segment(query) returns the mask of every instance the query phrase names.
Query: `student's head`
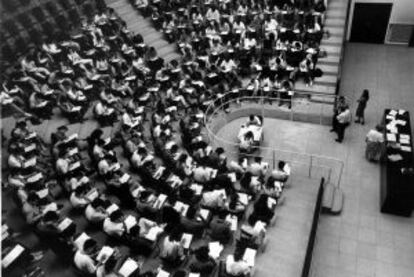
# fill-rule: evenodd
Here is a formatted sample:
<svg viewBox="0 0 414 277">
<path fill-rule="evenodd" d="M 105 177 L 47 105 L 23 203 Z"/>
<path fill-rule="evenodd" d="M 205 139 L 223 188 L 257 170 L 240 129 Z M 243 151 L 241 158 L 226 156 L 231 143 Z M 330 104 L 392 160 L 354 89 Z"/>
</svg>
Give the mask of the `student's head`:
<svg viewBox="0 0 414 277">
<path fill-rule="evenodd" d="M 249 225 L 254 226 L 256 224 L 257 220 L 257 219 L 256 215 L 252 214 L 248 217 L 247 223 L 248 222 Z"/>
<path fill-rule="evenodd" d="M 206 246 L 202 246 L 196 250 L 195 253 L 195 257 L 200 261 L 208 261 L 209 259 L 209 248 Z"/>
<path fill-rule="evenodd" d="M 76 196 L 80 196 L 84 191 L 84 187 L 83 186 L 79 186 L 75 188 L 74 192 Z"/>
<path fill-rule="evenodd" d="M 369 93 L 368 89 L 364 89 L 362 95 L 362 97 L 369 98 Z"/>
<path fill-rule="evenodd" d="M 217 215 L 219 219 L 223 219 L 223 221 L 226 217 L 228 213 L 224 210 L 222 210 L 218 212 Z"/>
<path fill-rule="evenodd" d="M 113 272 L 117 263 L 117 261 L 114 256 L 111 256 L 106 262 L 104 266 L 105 272 L 108 273 Z"/>
<path fill-rule="evenodd" d="M 58 214 L 54 211 L 48 211 L 43 217 L 43 221 L 49 223 L 51 223 L 57 221 L 59 218 Z"/>
<path fill-rule="evenodd" d="M 194 207 L 190 206 L 187 211 L 186 216 L 189 219 L 194 219 L 197 211 Z"/>
<path fill-rule="evenodd" d="M 138 153 L 139 155 L 143 155 L 147 154 L 147 150 L 145 148 L 141 147 L 139 148 L 138 149 Z"/>
<path fill-rule="evenodd" d="M 140 235 L 140 229 L 139 225 L 134 225 L 134 226 L 130 228 L 129 232 L 131 236 L 135 237 Z"/>
<path fill-rule="evenodd" d="M 255 157 L 254 160 L 256 163 L 261 163 L 262 159 L 261 157 Z"/>
<path fill-rule="evenodd" d="M 95 240 L 88 238 L 90 239 L 87 239 L 84 243 L 83 247 L 83 251 L 88 254 L 89 254 L 93 253 L 95 249 L 97 246 L 97 244 Z"/>
<path fill-rule="evenodd" d="M 249 115 L 249 120 L 252 121 L 255 119 L 255 116 L 252 114 Z"/>
<path fill-rule="evenodd" d="M 173 276 L 174 277 L 183 277 L 187 276 L 187 272 L 185 270 L 179 269 L 181 270 L 176 271 Z"/>
<path fill-rule="evenodd" d="M 119 210 L 115 210 L 117 211 L 113 211 L 110 215 L 109 217 L 112 222 L 118 222 L 122 217 L 123 216 L 121 211 Z"/>
<path fill-rule="evenodd" d="M 382 125 L 376 125 L 375 129 L 379 132 L 383 132 L 384 128 Z"/>
<path fill-rule="evenodd" d="M 234 256 L 234 261 L 241 261 L 243 257 L 244 254 L 243 251 L 237 250 L 239 251 L 235 251 Z"/>
<path fill-rule="evenodd" d="M 278 166 L 279 169 L 283 170 L 283 168 L 284 168 L 286 163 L 283 161 L 279 161 Z"/>
<path fill-rule="evenodd" d="M 174 144 L 173 144 L 170 150 L 171 153 L 176 153 L 177 152 L 179 148 L 178 149 L 178 145 Z"/>
<path fill-rule="evenodd" d="M 224 153 L 225 152 L 223 148 L 221 147 L 219 147 L 215 150 L 216 154 L 220 155 Z"/>
<path fill-rule="evenodd" d="M 169 237 L 170 241 L 174 241 L 179 242 L 181 239 L 182 234 L 181 230 L 177 227 L 173 228 Z"/>
<path fill-rule="evenodd" d="M 140 200 L 143 201 L 147 199 L 151 194 L 151 192 L 147 190 L 143 191 L 140 193 Z"/>
<path fill-rule="evenodd" d="M 249 131 L 245 134 L 245 138 L 248 139 L 252 139 L 254 137 L 252 132 L 250 131 Z"/>
<path fill-rule="evenodd" d="M 28 195 L 27 202 L 31 203 L 32 204 L 37 203 L 38 199 L 39 201 L 39 196 L 34 192 L 30 192 Z"/>
<path fill-rule="evenodd" d="M 101 206 L 102 206 L 103 202 L 104 201 L 99 198 L 95 198 L 91 203 L 91 206 L 95 209 L 96 209 Z"/>
</svg>

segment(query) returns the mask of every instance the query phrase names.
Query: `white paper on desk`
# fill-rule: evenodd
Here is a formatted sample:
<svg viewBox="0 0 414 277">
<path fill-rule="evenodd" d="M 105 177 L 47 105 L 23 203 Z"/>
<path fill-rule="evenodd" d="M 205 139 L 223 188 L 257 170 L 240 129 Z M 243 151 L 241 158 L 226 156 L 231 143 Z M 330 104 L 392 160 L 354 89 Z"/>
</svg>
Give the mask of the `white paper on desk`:
<svg viewBox="0 0 414 277">
<path fill-rule="evenodd" d="M 78 152 L 79 152 L 77 148 L 72 148 L 72 149 L 68 151 L 68 155 L 71 156 L 76 155 L 74 154 L 78 154 Z"/>
<path fill-rule="evenodd" d="M 217 259 L 221 256 L 220 255 L 224 248 L 219 242 L 210 242 L 209 245 L 209 254 L 212 258 Z"/>
<path fill-rule="evenodd" d="M 112 164 L 110 167 L 110 170 L 113 171 L 118 171 L 121 167 L 122 166 L 118 163 L 114 163 L 116 164 Z"/>
<path fill-rule="evenodd" d="M 402 109 L 399 109 L 398 113 L 399 115 L 403 115 L 406 111 Z"/>
<path fill-rule="evenodd" d="M 139 268 L 139 266 L 137 262 L 130 258 L 128 258 L 119 269 L 118 273 L 124 277 L 128 277 L 133 273 Z"/>
<path fill-rule="evenodd" d="M 154 204 L 154 208 L 158 209 L 162 207 L 167 198 L 167 195 L 163 194 L 160 194 Z"/>
<path fill-rule="evenodd" d="M 174 209 L 178 212 L 183 216 L 186 216 L 187 212 L 189 208 L 189 205 L 184 203 L 180 201 L 176 201 L 175 206 L 174 204 Z"/>
<path fill-rule="evenodd" d="M 81 106 L 74 106 L 73 108 L 72 106 L 71 112 L 76 112 L 81 110 Z"/>
<path fill-rule="evenodd" d="M 69 225 L 73 222 L 70 218 L 66 217 L 58 226 L 59 231 L 62 232 L 69 227 Z"/>
<path fill-rule="evenodd" d="M 99 196 L 99 191 L 98 193 L 97 189 L 94 188 L 88 192 L 85 197 L 90 201 L 92 202 L 94 200 Z"/>
<path fill-rule="evenodd" d="M 193 238 L 193 234 L 183 233 L 181 240 L 181 242 L 183 246 L 184 249 L 189 249 Z"/>
<path fill-rule="evenodd" d="M 246 248 L 243 258 L 243 259 L 249 266 L 253 267 L 255 263 L 256 250 L 250 248 Z"/>
<path fill-rule="evenodd" d="M 208 219 L 210 212 L 208 209 L 200 209 L 199 214 L 199 218 L 200 216 L 202 220 L 206 221 Z"/>
<path fill-rule="evenodd" d="M 128 173 L 124 173 L 120 178 L 119 180 L 121 184 L 128 182 L 131 177 Z"/>
<path fill-rule="evenodd" d="M 153 226 L 145 236 L 145 238 L 151 241 L 155 241 L 156 240 L 158 235 L 164 231 L 163 228 L 162 228 L 158 226 L 154 226 L 154 228 Z"/>
<path fill-rule="evenodd" d="M 170 275 L 171 274 L 167 272 L 161 269 L 160 269 L 156 277 L 169 277 Z"/>
<path fill-rule="evenodd" d="M 400 138 L 404 139 L 408 139 L 409 140 L 410 139 L 410 135 L 406 134 L 400 134 Z"/>
<path fill-rule="evenodd" d="M 196 184 L 192 184 L 190 187 L 190 189 L 194 191 L 196 195 L 200 195 L 202 194 L 203 186 Z"/>
<path fill-rule="evenodd" d="M 142 187 L 140 186 L 137 188 L 131 193 L 133 197 L 137 198 L 140 193 L 141 192 L 146 190 Z"/>
<path fill-rule="evenodd" d="M 161 178 L 161 177 L 163 173 L 166 168 L 162 166 L 160 166 L 153 175 L 154 178 L 157 179 Z"/>
<path fill-rule="evenodd" d="M 119 209 L 118 205 L 114 204 L 110 205 L 106 210 L 106 211 L 109 215 L 110 214 L 115 211 Z"/>
<path fill-rule="evenodd" d="M 41 179 L 43 178 L 43 174 L 39 172 L 39 173 L 34 174 L 36 175 L 30 176 L 28 179 L 27 177 L 27 182 L 30 183 L 35 183 Z"/>
<path fill-rule="evenodd" d="M 127 232 L 129 232 L 132 227 L 136 225 L 137 225 L 137 221 L 135 217 L 131 215 L 128 215 L 124 221 L 126 228 Z"/>
<path fill-rule="evenodd" d="M 237 193 L 239 198 L 239 203 L 240 201 L 243 205 L 247 206 L 249 201 L 249 196 L 245 193 Z"/>
<path fill-rule="evenodd" d="M 48 196 L 49 192 L 48 188 L 46 188 L 41 190 L 40 190 L 36 192 L 36 193 L 40 199 L 44 198 Z"/>
<path fill-rule="evenodd" d="M 24 150 L 26 153 L 32 151 L 36 149 L 36 145 L 37 144 L 33 143 L 28 146 L 24 148 Z"/>
<path fill-rule="evenodd" d="M 37 133 L 36 132 L 32 132 L 24 139 L 27 140 L 28 140 L 36 137 L 37 135 Z"/>
<path fill-rule="evenodd" d="M 90 239 L 90 235 L 89 237 L 86 233 L 83 232 L 74 242 L 74 243 L 77 248 L 77 249 L 82 250 L 83 248 L 84 242 L 89 239 Z"/>
<path fill-rule="evenodd" d="M 188 277 L 200 277 L 200 273 L 189 273 Z"/>
<path fill-rule="evenodd" d="M 401 150 L 407 152 L 411 152 L 412 150 L 412 148 L 408 146 L 401 146 Z"/>
<path fill-rule="evenodd" d="M 99 262 L 105 263 L 113 254 L 114 253 L 114 249 L 108 246 L 103 246 L 98 255 L 97 256 L 96 260 Z"/>
<path fill-rule="evenodd" d="M 387 141 L 394 142 L 396 142 L 396 135 L 394 134 L 388 133 L 386 134 L 387 140 Z"/>
<path fill-rule="evenodd" d="M 390 110 L 388 114 L 392 116 L 393 116 L 397 115 L 397 111 L 395 110 Z"/>
<path fill-rule="evenodd" d="M 236 175 L 233 171 L 233 173 L 229 173 L 228 176 L 233 184 L 234 183 L 237 181 Z"/>
<path fill-rule="evenodd" d="M 267 202 L 269 209 L 272 209 L 276 206 L 277 202 L 274 198 L 270 197 L 268 197 L 268 201 Z"/>
<path fill-rule="evenodd" d="M 266 223 L 265 223 L 261 221 L 257 221 L 253 229 L 258 232 L 265 231 L 266 231 Z"/>
<path fill-rule="evenodd" d="M 405 138 L 400 138 L 399 141 L 401 144 L 405 144 L 409 145 L 410 144 L 410 140 Z"/>
<path fill-rule="evenodd" d="M 235 231 L 237 230 L 238 220 L 237 216 L 229 214 L 226 218 L 226 222 L 229 222 L 231 225 L 231 231 Z"/>
<path fill-rule="evenodd" d="M 76 133 L 75 133 L 71 135 L 63 142 L 66 143 L 67 143 L 71 141 L 72 140 L 74 140 L 78 138 L 78 134 Z"/>
<path fill-rule="evenodd" d="M 18 244 L 2 259 L 2 267 L 5 268 L 6 268 L 18 258 L 21 253 L 23 253 L 24 249 L 22 246 Z"/>
<path fill-rule="evenodd" d="M 390 120 L 394 120 L 396 118 L 394 116 L 390 115 L 386 115 L 386 119 Z"/>
<path fill-rule="evenodd" d="M 36 164 L 36 157 L 34 157 L 24 162 L 23 167 L 26 168 L 33 166 L 37 165 Z"/>
<path fill-rule="evenodd" d="M 78 161 L 69 165 L 69 171 L 72 171 L 80 167 L 81 165 L 80 161 Z"/>
</svg>

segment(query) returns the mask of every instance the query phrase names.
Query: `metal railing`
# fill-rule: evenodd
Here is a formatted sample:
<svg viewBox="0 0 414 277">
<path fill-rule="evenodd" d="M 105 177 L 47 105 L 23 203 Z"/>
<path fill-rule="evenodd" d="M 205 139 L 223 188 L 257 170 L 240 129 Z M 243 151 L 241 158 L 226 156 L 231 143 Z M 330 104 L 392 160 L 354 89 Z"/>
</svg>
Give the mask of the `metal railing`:
<svg viewBox="0 0 414 277">
<path fill-rule="evenodd" d="M 228 157 L 236 160 L 239 154 L 237 141 L 231 141 L 217 135 L 218 131 L 232 121 L 253 114 L 261 115 L 265 118 L 281 118 L 281 119 L 315 123 L 321 123 L 321 113 L 318 109 L 314 109 L 313 114 L 308 111 L 301 109 L 295 110 L 297 98 L 292 100 L 259 96 L 234 97 L 230 92 L 210 103 L 206 110 L 206 116 L 204 117 L 206 130 L 211 145 L 215 147 L 223 147 L 226 151 Z M 269 147 L 259 146 L 259 153 L 250 154 L 246 155 L 252 157 L 260 156 L 265 161 L 269 163 L 270 167 L 276 168 L 279 161 L 284 161 L 290 163 L 292 168 L 292 174 L 308 178 L 325 178 L 326 181 L 334 185 L 339 186 L 341 180 L 344 164 L 341 160 L 325 156 L 284 150 Z M 282 110 L 274 106 L 281 103 L 291 105 L 291 109 L 282 108 Z M 330 123 L 332 115 L 327 117 Z M 231 112 L 226 113 L 226 109 L 231 109 Z M 265 104 L 272 102 L 272 105 Z"/>
</svg>

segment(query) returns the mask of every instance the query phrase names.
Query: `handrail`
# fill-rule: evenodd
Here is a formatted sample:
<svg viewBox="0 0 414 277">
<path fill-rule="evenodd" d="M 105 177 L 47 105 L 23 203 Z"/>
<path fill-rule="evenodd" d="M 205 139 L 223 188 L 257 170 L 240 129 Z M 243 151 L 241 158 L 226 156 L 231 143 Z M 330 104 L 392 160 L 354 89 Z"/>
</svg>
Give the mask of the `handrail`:
<svg viewBox="0 0 414 277">
<path fill-rule="evenodd" d="M 301 157 L 308 162 L 284 159 L 286 161 L 297 164 L 308 166 L 309 173 L 309 177 L 311 177 L 312 170 L 321 169 L 327 172 L 324 176 L 327 181 L 330 182 L 333 174 L 333 165 L 338 165 L 336 175 L 337 176 L 335 184 L 339 187 L 343 172 L 344 162 L 338 159 L 326 156 L 285 150 L 261 146 L 260 149 L 262 153 L 266 151 L 273 154 L 273 158 L 268 158 L 273 161 L 273 165 L 275 165 L 275 161 L 276 151 L 281 156 L 287 156 L 291 157 L 296 156 Z M 214 120 L 215 116 L 225 109 L 224 108 L 232 103 L 236 103 L 255 100 L 262 104 L 265 101 L 277 101 L 281 98 L 257 97 L 239 97 L 233 98 L 228 101 L 221 101 L 226 98 L 224 96 L 217 99 L 210 103 L 206 110 L 206 115 L 204 118 L 204 123 L 210 142 L 217 142 L 218 145 L 223 146 L 227 145 L 233 149 L 238 149 L 238 144 L 232 141 L 229 141 L 217 136 L 215 131 L 212 130 L 210 125 Z M 262 110 L 262 116 L 264 113 L 264 109 L 263 104 L 258 108 Z M 326 162 L 327 165 L 321 165 L 322 161 Z M 227 118 L 223 117 L 226 119 L 226 123 L 228 123 Z M 258 155 L 251 155 L 252 157 Z"/>
<path fill-rule="evenodd" d="M 346 12 L 345 22 L 343 40 L 342 38 L 342 43 L 340 57 L 338 66 L 338 70 L 336 88 L 336 95 L 340 94 L 339 93 L 341 83 L 343 62 L 345 53 L 345 44 L 347 40 L 347 35 L 349 20 L 349 14 L 352 0 L 347 0 L 348 2 Z M 352 103 L 350 102 L 349 102 L 347 103 Z"/>
</svg>

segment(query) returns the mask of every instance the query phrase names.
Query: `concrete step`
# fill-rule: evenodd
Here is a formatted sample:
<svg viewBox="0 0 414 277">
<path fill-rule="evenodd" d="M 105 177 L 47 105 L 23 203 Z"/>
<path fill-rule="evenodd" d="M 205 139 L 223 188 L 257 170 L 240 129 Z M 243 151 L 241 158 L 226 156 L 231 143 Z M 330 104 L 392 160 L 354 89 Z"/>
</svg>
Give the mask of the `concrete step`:
<svg viewBox="0 0 414 277">
<path fill-rule="evenodd" d="M 322 70 L 324 75 L 336 75 L 338 74 L 339 66 L 337 65 L 333 65 L 319 64 L 318 62 L 317 67 L 320 68 Z"/>
<path fill-rule="evenodd" d="M 340 0 L 342 1 L 331 1 L 329 2 L 327 11 L 329 14 L 329 11 L 334 10 L 340 9 L 341 10 L 345 10 L 347 9 L 348 1 L 346 1 Z"/>
<path fill-rule="evenodd" d="M 337 65 L 338 67 L 340 60 L 340 56 L 330 56 L 328 53 L 328 56 L 323 58 L 319 58 L 318 61 L 317 65 L 324 65 L 322 64 L 329 65 Z"/>
<path fill-rule="evenodd" d="M 315 93 L 313 94 L 318 94 L 335 95 L 335 88 L 331 86 L 327 86 L 315 83 L 314 82 L 313 86 L 307 86 L 302 82 L 297 81 L 296 83 L 295 81 L 295 88 L 296 90 L 305 91 L 309 92 L 309 94 Z"/>
<path fill-rule="evenodd" d="M 345 18 L 330 18 L 328 17 L 325 22 L 325 28 L 336 27 L 344 27 L 345 23 Z"/>
<path fill-rule="evenodd" d="M 310 101 L 316 103 L 320 103 L 325 104 L 334 105 L 335 99 L 335 98 L 331 96 L 317 95 L 311 95 Z"/>
<path fill-rule="evenodd" d="M 327 45 L 335 45 L 341 47 L 342 45 L 343 37 L 331 36 L 328 38 L 323 38 L 321 41 L 321 46 L 322 44 Z"/>
<path fill-rule="evenodd" d="M 325 45 L 321 45 L 321 48 L 322 46 L 327 53 L 329 57 L 329 55 L 337 55 L 339 56 L 341 51 L 341 47 L 339 46 Z"/>
<path fill-rule="evenodd" d="M 328 18 L 337 19 L 344 19 L 345 21 L 346 15 L 346 10 L 344 9 L 341 9 L 337 10 L 332 10 L 327 13 L 327 18 L 330 19 Z"/>
<path fill-rule="evenodd" d="M 324 75 L 321 76 L 323 77 L 315 78 L 315 81 L 318 81 L 319 83 L 323 82 L 328 83 L 332 83 L 336 84 L 337 78 L 336 74 L 335 76 L 329 75 L 324 74 Z"/>
<path fill-rule="evenodd" d="M 337 36 L 342 37 L 344 35 L 344 31 L 345 31 L 343 27 L 328 27 L 330 28 L 326 28 L 324 29 L 329 31 L 331 37 L 339 37 Z"/>
</svg>

